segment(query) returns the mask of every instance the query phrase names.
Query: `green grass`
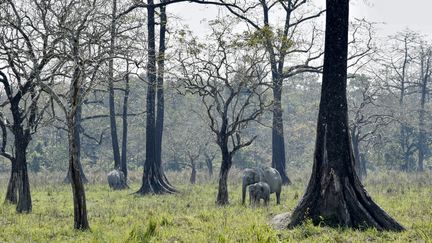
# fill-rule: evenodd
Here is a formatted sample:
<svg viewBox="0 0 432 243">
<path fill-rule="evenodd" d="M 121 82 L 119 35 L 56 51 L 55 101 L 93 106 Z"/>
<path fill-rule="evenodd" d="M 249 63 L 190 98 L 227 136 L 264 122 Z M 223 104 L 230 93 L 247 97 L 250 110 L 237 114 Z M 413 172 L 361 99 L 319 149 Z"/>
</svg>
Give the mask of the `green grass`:
<svg viewBox="0 0 432 243">
<path fill-rule="evenodd" d="M 288 242 L 363 242 L 367 241 L 432 242 L 432 182 L 430 175 L 408 175 L 397 173 L 371 175 L 366 184 L 367 189 L 375 200 L 390 214 L 406 227 L 407 231 L 401 233 L 379 232 L 373 229 L 362 231 L 338 228 L 316 227 L 309 223 L 292 230 L 275 230 L 267 224 L 274 215 L 292 210 L 302 195 L 306 181 L 300 177 L 294 180 L 294 185 L 283 188 L 282 205 L 275 205 L 275 198 L 272 194 L 270 207 L 251 208 L 240 204 L 240 184 L 230 183 L 230 205 L 225 207 L 215 206 L 216 183 L 208 183 L 192 186 L 186 184 L 177 186 L 181 193 L 174 195 L 164 195 L 137 197 L 131 194 L 135 190 L 121 191 L 112 191 L 103 183 L 90 184 L 86 186 L 87 203 L 91 232 L 82 232 L 73 230 L 73 213 L 71 189 L 69 185 L 56 185 L 52 183 L 36 183 L 32 186 L 33 210 L 31 214 L 17 215 L 14 205 L 0 205 L 0 242 L 275 242 L 279 241 Z M 5 186 L 2 182 L 0 197 L 4 198 Z M 131 187 L 136 189 L 140 186 L 135 183 Z"/>
</svg>

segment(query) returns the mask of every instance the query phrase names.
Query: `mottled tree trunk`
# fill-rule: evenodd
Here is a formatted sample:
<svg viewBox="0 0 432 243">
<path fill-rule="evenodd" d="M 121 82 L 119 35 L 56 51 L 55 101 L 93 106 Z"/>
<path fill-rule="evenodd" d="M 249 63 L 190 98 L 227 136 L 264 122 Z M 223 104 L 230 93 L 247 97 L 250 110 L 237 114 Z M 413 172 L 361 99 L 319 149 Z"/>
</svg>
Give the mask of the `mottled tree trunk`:
<svg viewBox="0 0 432 243">
<path fill-rule="evenodd" d="M 73 47 L 72 52 L 75 64 L 70 86 L 69 109 L 66 115 L 67 119 L 69 151 L 69 173 L 73 195 L 74 215 L 74 228 L 80 230 L 87 230 L 90 228 L 88 222 L 87 215 L 85 191 L 81 172 L 80 155 L 80 139 L 79 134 L 81 118 L 82 80 L 82 72 L 79 59 L 79 36 L 72 39 L 72 45 Z"/>
<path fill-rule="evenodd" d="M 8 186 L 7 199 L 10 195 L 10 201 L 16 201 L 16 211 L 19 213 L 29 213 L 32 209 L 32 203 L 30 191 L 30 186 L 27 168 L 26 154 L 28 145 L 31 138 L 30 128 L 24 130 L 23 123 L 23 115 L 20 107 L 19 106 L 20 99 L 11 99 L 10 106 L 13 119 L 12 131 L 14 136 L 14 152 L 11 178 Z M 30 109 L 31 109 L 29 116 L 29 123 L 34 122 L 35 106 L 31 105 Z"/>
<path fill-rule="evenodd" d="M 30 186 L 27 167 L 26 156 L 26 150 L 30 139 L 23 136 L 15 136 L 16 139 L 15 144 L 15 157 L 18 174 L 17 182 L 18 194 L 18 198 L 16 210 L 19 213 L 27 213 L 31 212 L 32 208 L 32 203 L 30 191 Z"/>
<path fill-rule="evenodd" d="M 354 166 L 355 162 L 348 127 L 348 112 L 346 95 L 347 75 L 347 64 L 349 4 L 349 0 L 327 0 L 327 7 L 323 79 L 317 129 L 317 135 L 312 174 L 304 196 L 293 212 L 289 226 L 292 227 L 300 224 L 309 218 L 316 224 L 321 224 L 336 227 L 368 228 L 373 227 L 379 230 L 389 230 L 400 231 L 405 229 L 380 208 L 368 195 L 356 174 Z"/>
<path fill-rule="evenodd" d="M 82 106 L 80 103 L 76 109 L 75 127 L 74 129 L 75 137 L 75 141 L 77 148 L 76 147 L 77 153 L 76 163 L 80 173 L 81 179 L 84 184 L 88 182 L 88 180 L 86 177 L 82 167 L 81 160 L 81 133 L 81 126 L 82 110 Z M 68 172 L 63 182 L 69 184 L 67 183 L 71 183 L 71 169 L 69 166 L 68 171 Z"/>
<path fill-rule="evenodd" d="M 11 162 L 11 175 L 8 184 L 6 195 L 5 202 L 13 204 L 17 204 L 18 200 L 18 173 L 17 164 L 15 161 L 15 159 L 14 158 Z"/>
<path fill-rule="evenodd" d="M 276 169 L 280 173 L 282 180 L 284 184 L 290 184 L 291 182 L 288 177 L 286 173 L 286 167 L 285 144 L 284 137 L 283 120 L 282 105 L 281 101 L 282 97 L 282 80 L 279 79 L 275 73 L 273 79 L 273 90 L 274 102 L 273 115 L 272 138 L 272 167 Z"/>
<path fill-rule="evenodd" d="M 78 145 L 76 138 L 75 131 L 76 127 L 74 123 L 75 123 L 75 118 L 69 118 L 68 126 L 69 134 L 68 132 L 69 148 L 69 168 L 71 180 L 72 189 L 73 193 L 74 211 L 74 229 L 85 230 L 89 229 L 89 225 L 87 217 L 86 203 L 85 192 L 83 182 L 81 177 L 80 168 L 79 164 L 77 163 L 79 158 Z"/>
<path fill-rule="evenodd" d="M 228 187 L 228 183 L 227 185 L 229 171 L 231 167 L 232 163 L 232 159 L 230 153 L 229 154 L 227 145 L 223 145 L 221 146 L 222 158 L 222 162 L 220 172 L 219 174 L 218 191 L 216 202 L 219 205 L 225 205 L 229 204 Z M 225 139 L 221 139 L 222 141 Z"/>
</svg>

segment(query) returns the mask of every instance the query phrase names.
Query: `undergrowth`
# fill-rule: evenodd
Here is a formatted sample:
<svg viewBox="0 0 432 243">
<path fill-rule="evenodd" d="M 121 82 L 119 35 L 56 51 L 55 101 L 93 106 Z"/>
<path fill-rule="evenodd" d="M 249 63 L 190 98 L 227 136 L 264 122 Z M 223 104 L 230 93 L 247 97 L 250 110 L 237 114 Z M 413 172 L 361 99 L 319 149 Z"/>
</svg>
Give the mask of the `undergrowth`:
<svg viewBox="0 0 432 243">
<path fill-rule="evenodd" d="M 376 202 L 408 229 L 401 233 L 377 231 L 373 229 L 362 231 L 340 228 L 316 227 L 309 223 L 291 230 L 277 230 L 268 225 L 268 221 L 277 214 L 291 211 L 300 200 L 307 180 L 294 178 L 294 184 L 283 188 L 281 205 L 276 205 L 274 194 L 271 198 L 270 206 L 253 208 L 247 205 L 243 206 L 240 202 L 241 189 L 239 184 L 232 180 L 229 186 L 230 198 L 230 206 L 220 207 L 215 205 L 215 198 L 217 190 L 215 183 L 206 183 L 192 186 L 187 184 L 177 185 L 180 193 L 172 195 L 159 195 L 140 197 L 133 195 L 134 190 L 112 191 L 103 183 L 90 184 L 86 186 L 87 205 L 91 230 L 90 232 L 73 231 L 73 210 L 71 189 L 69 185 L 50 183 L 38 183 L 32 186 L 33 212 L 29 214 L 16 214 L 14 205 L 0 204 L 0 242 L 279 242 L 363 242 L 367 241 L 432 242 L 432 184 L 431 176 L 427 174 L 416 174 L 408 175 L 395 172 L 385 173 L 376 173 L 371 175 L 365 184 L 368 191 Z M 2 183 L 0 197 L 4 198 L 6 184 Z M 135 183 L 130 186 L 135 189 L 140 187 Z"/>
</svg>

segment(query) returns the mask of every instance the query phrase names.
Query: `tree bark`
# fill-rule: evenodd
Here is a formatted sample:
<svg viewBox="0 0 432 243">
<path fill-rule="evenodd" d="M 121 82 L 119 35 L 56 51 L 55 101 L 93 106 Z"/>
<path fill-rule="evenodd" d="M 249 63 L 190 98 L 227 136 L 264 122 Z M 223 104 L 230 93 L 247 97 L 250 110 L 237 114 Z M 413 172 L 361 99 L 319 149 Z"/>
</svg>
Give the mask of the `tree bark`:
<svg viewBox="0 0 432 243">
<path fill-rule="evenodd" d="M 121 169 L 124 174 L 126 182 L 127 180 L 128 173 L 127 166 L 127 147 L 128 127 L 128 102 L 130 90 L 129 83 L 129 64 L 127 64 L 127 71 L 125 79 L 125 90 L 123 102 L 123 106 L 122 123 L 123 127 L 122 134 L 122 143 L 121 164 Z"/>
<path fill-rule="evenodd" d="M 88 183 L 88 179 L 87 179 L 83 170 L 80 158 L 81 158 L 81 133 L 82 127 L 81 129 L 82 108 L 82 104 L 78 104 L 78 106 L 76 109 L 75 127 L 74 129 L 75 137 L 75 141 L 77 148 L 76 147 L 77 153 L 76 163 L 80 173 L 81 179 L 84 184 Z M 63 182 L 68 184 L 72 182 L 71 179 L 71 169 L 69 166 L 68 171 L 66 177 Z M 81 89 L 80 94 L 82 94 L 82 90 Z"/>
<path fill-rule="evenodd" d="M 222 156 L 222 162 L 220 172 L 219 174 L 218 191 L 216 203 L 219 205 L 225 205 L 229 204 L 228 190 L 228 186 L 227 184 L 229 171 L 232 165 L 232 159 L 227 146 L 221 146 Z"/>
<path fill-rule="evenodd" d="M 283 121 L 282 106 L 281 102 L 282 96 L 282 80 L 276 77 L 273 77 L 273 90 L 274 102 L 273 115 L 272 138 L 272 167 L 276 169 L 280 173 L 282 180 L 283 184 L 292 184 L 286 173 L 286 166 L 285 145 L 284 136 Z M 278 76 L 276 73 L 272 76 Z"/>
<path fill-rule="evenodd" d="M 121 169 L 121 163 L 119 145 L 117 133 L 117 128 L 115 112 L 114 76 L 114 53 L 116 33 L 116 22 L 117 4 L 117 0 L 112 0 L 112 13 L 110 35 L 110 51 L 109 49 L 110 56 L 108 70 L 108 77 L 109 99 L 109 110 L 110 120 L 111 140 L 113 152 L 114 162 L 114 169 Z"/>
<path fill-rule="evenodd" d="M 79 36 L 73 39 L 72 42 L 73 54 L 75 66 L 71 81 L 70 91 L 69 106 L 70 108 L 66 115 L 67 119 L 69 150 L 69 168 L 71 185 L 73 194 L 74 210 L 74 228 L 80 230 L 87 230 L 90 228 L 88 222 L 87 215 L 85 191 L 82 178 L 80 159 L 80 144 L 79 133 L 81 117 L 81 99 L 82 91 L 81 82 L 82 77 L 79 56 Z"/>
<path fill-rule="evenodd" d="M 191 161 L 191 171 L 190 182 L 191 184 L 195 184 L 196 182 L 196 176 L 197 172 L 196 169 L 196 165 L 194 161 Z"/>
<path fill-rule="evenodd" d="M 359 144 L 360 142 L 356 132 L 356 130 L 355 128 L 351 134 L 352 143 L 354 159 L 355 163 L 355 169 L 358 176 L 362 182 L 365 177 L 363 169 L 362 159 L 360 157 L 360 151 Z"/>
<path fill-rule="evenodd" d="M 212 157 L 207 154 L 205 154 L 206 160 L 206 162 L 208 173 L 209 178 L 211 179 L 213 175 L 213 164 L 214 156 Z"/>
<path fill-rule="evenodd" d="M 276 56 L 272 40 L 267 35 L 266 40 L 266 49 L 269 54 L 272 74 L 272 79 L 273 99 L 274 103 L 273 107 L 272 142 L 272 167 L 276 169 L 280 173 L 283 184 L 292 184 L 286 173 L 286 165 L 285 144 L 283 122 L 282 95 L 283 83 L 282 75 L 284 67 L 285 56 L 286 56 L 285 46 L 282 46 L 278 61 Z M 289 28 L 290 24 L 289 24 L 291 16 L 291 1 L 287 5 L 287 14 L 285 20 L 284 32 L 283 33 L 284 38 L 287 38 Z M 265 0 L 261 2 L 263 8 L 264 22 L 265 28 L 270 29 L 269 20 L 269 8 Z"/>
<path fill-rule="evenodd" d="M 369 227 L 373 227 L 379 230 L 387 230 L 400 231 L 405 229 L 380 208 L 369 196 L 360 181 L 354 169 L 355 161 L 348 128 L 348 112 L 346 95 L 347 75 L 347 60 L 349 5 L 349 0 L 327 0 L 324 67 L 321 98 L 319 110 L 316 145 L 314 159 L 313 171 L 305 194 L 293 213 L 289 227 L 297 226 L 309 217 L 315 225 L 322 224 L 334 227 L 349 227 L 363 229 Z"/>
<path fill-rule="evenodd" d="M 32 203 L 30 191 L 30 186 L 28 174 L 26 156 L 26 152 L 29 140 L 23 136 L 16 136 L 19 140 L 15 140 L 15 156 L 16 164 L 18 172 L 17 184 L 18 192 L 18 198 L 16 210 L 19 213 L 30 213 L 32 209 Z"/>
<path fill-rule="evenodd" d="M 30 187 L 27 167 L 26 154 L 27 148 L 31 138 L 30 128 L 24 129 L 23 124 L 24 121 L 23 116 L 23 112 L 19 106 L 20 99 L 10 99 L 10 108 L 13 119 L 12 132 L 14 135 L 14 143 L 15 151 L 13 159 L 12 172 L 9 186 L 8 187 L 7 197 L 11 197 L 11 201 L 13 201 L 17 195 L 16 205 L 17 203 L 16 210 L 19 213 L 29 213 L 32 209 L 32 203 L 30 191 Z M 35 111 L 32 110 L 29 119 L 29 123 L 33 122 Z M 31 105 L 30 109 L 35 109 L 35 106 Z"/>
<path fill-rule="evenodd" d="M 73 194 L 74 210 L 74 229 L 85 230 L 89 229 L 89 224 L 87 218 L 87 214 L 85 192 L 83 182 L 81 178 L 80 167 L 78 163 L 79 154 L 78 149 L 78 144 L 76 139 L 76 135 L 75 116 L 71 116 L 69 119 L 68 126 L 69 134 L 68 132 L 69 146 L 69 169 L 71 178 L 71 182 Z"/>
<path fill-rule="evenodd" d="M 147 100 L 146 109 L 147 107 L 146 130 L 146 159 L 144 165 L 143 179 L 141 188 L 137 192 L 137 194 L 145 195 L 146 194 L 153 194 L 174 193 L 176 191 L 169 183 L 163 171 L 160 159 L 160 155 L 158 155 L 160 147 L 157 144 L 162 141 L 162 130 L 157 130 L 155 119 L 156 113 L 156 89 L 158 85 L 156 74 L 156 56 L 155 33 L 155 9 L 153 0 L 147 0 L 148 7 L 147 8 L 148 16 L 147 20 L 148 42 L 148 54 L 147 75 L 148 81 Z M 160 116 L 158 125 L 163 126 L 163 116 Z M 161 9 L 161 16 L 163 16 L 165 11 L 163 6 Z M 163 105 L 162 108 L 158 111 L 163 113 Z M 163 97 L 163 95 L 158 97 L 159 98 Z M 162 73 L 163 71 L 163 64 L 162 66 Z M 161 129 L 162 127 L 157 127 Z"/>
<path fill-rule="evenodd" d="M 18 173 L 17 164 L 15 161 L 15 159 L 12 159 L 11 164 L 11 175 L 8 184 L 6 195 L 5 202 L 12 204 L 17 204 L 18 200 Z"/>
</svg>

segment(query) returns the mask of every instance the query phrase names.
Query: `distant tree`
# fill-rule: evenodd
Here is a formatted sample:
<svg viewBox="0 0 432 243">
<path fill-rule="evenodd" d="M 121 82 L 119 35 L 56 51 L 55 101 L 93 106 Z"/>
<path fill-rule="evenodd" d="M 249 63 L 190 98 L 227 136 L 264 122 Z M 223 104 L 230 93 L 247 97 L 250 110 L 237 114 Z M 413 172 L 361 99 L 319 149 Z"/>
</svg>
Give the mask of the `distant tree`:
<svg viewBox="0 0 432 243">
<path fill-rule="evenodd" d="M 424 162 L 425 158 L 428 148 L 427 138 L 427 134 L 426 121 L 426 107 L 427 98 L 430 94 L 429 89 L 430 91 L 429 84 L 431 80 L 432 70 L 432 46 L 428 45 L 425 41 L 420 44 L 419 56 L 418 57 L 420 60 L 420 75 L 419 81 L 420 105 L 418 111 L 419 118 L 418 119 L 418 136 L 417 140 L 418 154 L 418 158 L 417 171 L 424 171 Z"/>
<path fill-rule="evenodd" d="M 398 138 L 397 139 L 399 143 L 399 152 L 402 162 L 401 168 L 404 170 L 412 170 L 415 165 L 414 162 L 413 156 L 417 150 L 416 136 L 415 131 L 415 125 L 411 124 L 410 120 L 413 115 L 413 109 L 410 109 L 409 103 L 409 99 L 411 95 L 418 92 L 417 85 L 413 80 L 417 80 L 418 76 L 414 77 L 413 69 L 414 63 L 414 52 L 416 48 L 418 39 L 419 38 L 418 34 L 409 30 L 407 30 L 390 37 L 392 41 L 388 51 L 386 51 L 382 62 L 385 72 L 381 72 L 386 76 L 377 73 L 376 76 L 384 80 L 385 86 L 389 93 L 393 95 L 397 99 L 397 103 L 394 107 L 396 118 L 400 125 Z"/>
<path fill-rule="evenodd" d="M 349 0 L 327 0 L 324 66 L 323 75 L 321 99 L 318 118 L 316 147 L 312 174 L 304 196 L 293 212 L 289 227 L 297 226 L 309 218 L 316 224 L 322 224 L 336 227 L 340 226 L 358 228 L 374 227 L 380 230 L 402 231 L 404 228 L 374 203 L 363 187 L 355 171 L 355 162 L 349 134 L 348 121 L 348 112 L 346 91 L 347 85 L 347 69 L 349 14 Z"/>
<path fill-rule="evenodd" d="M 232 163 L 233 156 L 241 149 L 252 144 L 256 136 L 248 137 L 245 141 L 244 131 L 272 104 L 265 99 L 268 94 L 269 84 L 267 80 L 268 71 L 262 64 L 266 54 L 246 44 L 232 34 L 228 23 L 216 21 L 212 27 L 212 33 L 207 39 L 207 43 L 200 43 L 196 39 L 180 40 L 183 44 L 181 49 L 187 51 L 179 56 L 185 91 L 194 94 L 199 95 L 205 108 L 209 126 L 215 137 L 221 153 L 222 162 L 219 174 L 218 191 L 216 203 L 220 205 L 229 204 L 227 179 Z"/>
<path fill-rule="evenodd" d="M 384 127 L 394 122 L 394 116 L 387 110 L 383 109 L 377 100 L 383 90 L 379 84 L 375 83 L 376 81 L 365 75 L 354 75 L 349 83 L 348 99 L 349 107 L 350 127 L 349 125 L 353 149 L 353 153 L 356 161 L 355 167 L 358 177 L 362 180 L 367 176 L 366 163 L 366 157 L 365 153 L 361 153 L 361 143 L 366 147 L 375 138 L 373 137 L 380 135 L 380 130 Z"/>
</svg>

